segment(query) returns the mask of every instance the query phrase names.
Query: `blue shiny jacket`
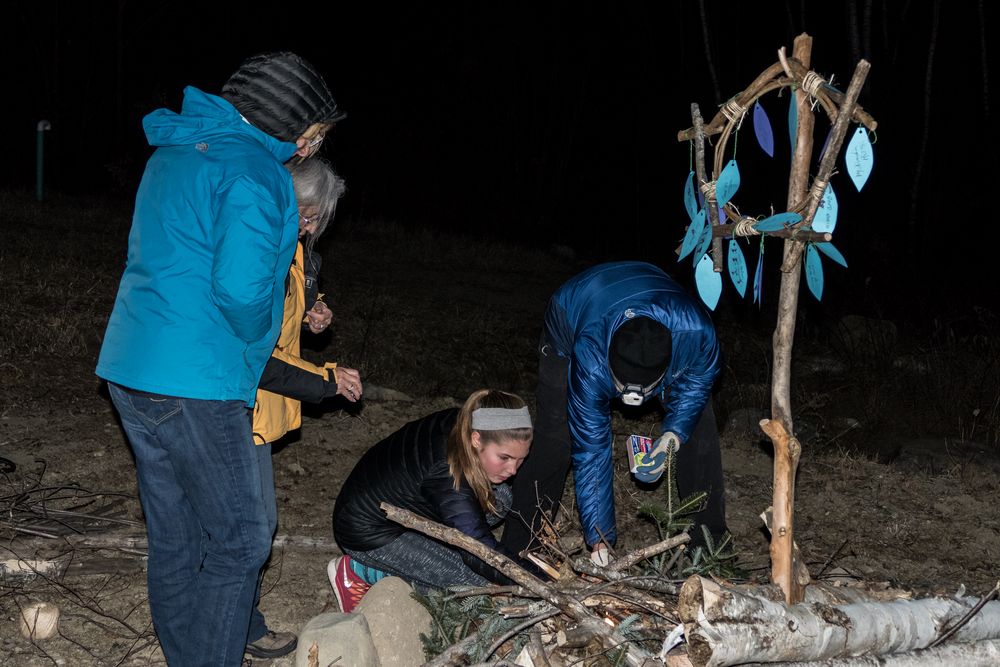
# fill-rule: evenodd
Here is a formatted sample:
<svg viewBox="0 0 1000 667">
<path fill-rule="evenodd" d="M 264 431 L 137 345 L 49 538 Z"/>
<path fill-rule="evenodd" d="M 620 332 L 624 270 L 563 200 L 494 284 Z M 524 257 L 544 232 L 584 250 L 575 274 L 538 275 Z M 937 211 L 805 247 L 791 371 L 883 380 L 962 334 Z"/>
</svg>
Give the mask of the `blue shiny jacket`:
<svg viewBox="0 0 1000 667">
<path fill-rule="evenodd" d="M 616 539 L 613 492 L 613 450 L 610 402 L 621 395 L 615 386 L 607 360 L 612 334 L 632 316 L 645 316 L 662 323 L 672 332 L 672 355 L 669 369 L 655 392 L 666 412 L 660 429 L 677 433 L 682 443 L 688 439 L 708 399 L 720 368 L 720 353 L 713 323 L 704 308 L 677 283 L 656 266 L 641 262 L 621 262 L 598 265 L 572 278 L 555 293 L 549 302 L 544 324 L 546 340 L 558 355 L 569 358 L 567 417 L 572 446 L 572 457 L 576 494 L 585 539 L 590 545 L 601 541 L 601 532 L 612 544 Z"/>
<path fill-rule="evenodd" d="M 244 401 L 252 406 L 259 377 L 276 341 L 282 321 L 284 286 L 297 239 L 297 210 L 291 178 L 282 164 L 294 154 L 296 145 L 273 138 L 247 123 L 228 101 L 188 86 L 180 115 L 162 108 L 146 116 L 143 122 L 149 143 L 157 148 L 148 162 L 137 195 L 125 269 L 105 334 L 96 372 L 102 378 L 133 389 L 185 398 Z"/>
</svg>

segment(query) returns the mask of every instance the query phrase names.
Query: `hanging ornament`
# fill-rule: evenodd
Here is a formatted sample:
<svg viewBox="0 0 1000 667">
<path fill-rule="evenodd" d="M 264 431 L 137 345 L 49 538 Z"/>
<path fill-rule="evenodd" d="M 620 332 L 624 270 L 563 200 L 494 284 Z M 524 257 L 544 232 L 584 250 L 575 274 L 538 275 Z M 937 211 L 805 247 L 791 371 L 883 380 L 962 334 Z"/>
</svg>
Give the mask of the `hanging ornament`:
<svg viewBox="0 0 1000 667">
<path fill-rule="evenodd" d="M 831 259 L 845 268 L 849 267 L 848 266 L 845 258 L 833 244 L 828 242 L 820 242 L 815 244 L 815 247 L 821 252 L 826 255 Z"/>
<path fill-rule="evenodd" d="M 838 201 L 833 188 L 832 184 L 828 184 L 813 219 L 812 226 L 813 231 L 820 232 L 833 232 L 836 226 L 838 210 Z"/>
<path fill-rule="evenodd" d="M 774 141 L 773 134 L 770 122 L 766 112 L 759 102 L 755 102 L 753 113 L 753 123 L 756 137 L 761 148 L 769 157 L 773 157 L 774 151 Z"/>
<path fill-rule="evenodd" d="M 684 187 L 684 205 L 690 220 L 693 221 L 698 211 L 698 206 L 695 193 L 694 183 L 695 171 L 690 171 Z"/>
<path fill-rule="evenodd" d="M 753 290 L 753 302 L 762 305 L 762 282 L 764 251 L 764 245 L 763 238 L 762 236 L 758 261 L 755 271 Z"/>
<path fill-rule="evenodd" d="M 799 222 L 803 219 L 800 214 L 791 212 L 785 212 L 770 216 L 753 225 L 753 228 L 760 232 L 770 232 L 777 231 Z"/>
<path fill-rule="evenodd" d="M 730 239 L 728 246 L 728 264 L 729 274 L 732 281 L 741 298 L 745 296 L 747 284 L 747 267 L 743 253 L 739 245 L 735 239 Z"/>
<path fill-rule="evenodd" d="M 820 256 L 813 244 L 809 244 L 806 250 L 805 269 L 808 287 L 817 300 L 821 300 L 824 283 L 823 270 Z"/>
<path fill-rule="evenodd" d="M 725 206 L 736 192 L 740 185 L 740 173 L 735 159 L 729 161 L 718 177 L 715 187 L 716 202 L 719 207 Z"/>
<path fill-rule="evenodd" d="M 701 209 L 694 217 L 689 225 L 680 249 L 678 261 L 682 260 L 693 251 L 701 239 L 706 225 L 704 209 Z"/>
<path fill-rule="evenodd" d="M 867 180 L 873 168 L 873 148 L 865 129 L 859 126 L 851 140 L 845 153 L 845 161 L 848 173 L 857 190 L 860 192 Z"/>
<path fill-rule="evenodd" d="M 793 88 L 789 88 L 790 92 L 790 103 L 788 117 L 791 150 L 793 155 L 796 147 L 797 129 L 797 97 Z"/>
<path fill-rule="evenodd" d="M 698 260 L 708 249 L 711 244 L 713 236 L 712 229 L 712 224 L 706 223 L 700 240 L 693 255 L 696 260 L 695 265 L 701 260 Z"/>
<path fill-rule="evenodd" d="M 701 258 L 697 265 L 695 275 L 696 283 L 699 295 L 708 308 L 714 311 L 720 298 L 722 286 L 722 280 L 720 275 L 714 271 L 713 261 L 708 254 L 704 254 Z"/>
<path fill-rule="evenodd" d="M 829 144 L 829 141 L 832 134 L 832 129 L 828 132 L 822 148 L 818 155 L 817 164 L 821 162 L 824 155 Z"/>
</svg>

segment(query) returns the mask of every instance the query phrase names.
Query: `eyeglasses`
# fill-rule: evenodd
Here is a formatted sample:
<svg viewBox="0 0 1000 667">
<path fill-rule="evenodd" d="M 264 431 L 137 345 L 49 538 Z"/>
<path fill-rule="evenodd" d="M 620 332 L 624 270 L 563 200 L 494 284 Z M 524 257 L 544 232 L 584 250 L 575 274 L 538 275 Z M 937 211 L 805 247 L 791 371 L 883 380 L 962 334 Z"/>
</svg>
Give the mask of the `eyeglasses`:
<svg viewBox="0 0 1000 667">
<path fill-rule="evenodd" d="M 320 145 L 321 145 L 325 138 L 325 134 L 321 134 L 308 142 L 307 147 L 313 152 L 317 150 Z"/>
<path fill-rule="evenodd" d="M 300 219 L 306 226 L 316 224 L 319 222 L 319 216 L 315 215 L 308 217 L 300 213 Z"/>
</svg>

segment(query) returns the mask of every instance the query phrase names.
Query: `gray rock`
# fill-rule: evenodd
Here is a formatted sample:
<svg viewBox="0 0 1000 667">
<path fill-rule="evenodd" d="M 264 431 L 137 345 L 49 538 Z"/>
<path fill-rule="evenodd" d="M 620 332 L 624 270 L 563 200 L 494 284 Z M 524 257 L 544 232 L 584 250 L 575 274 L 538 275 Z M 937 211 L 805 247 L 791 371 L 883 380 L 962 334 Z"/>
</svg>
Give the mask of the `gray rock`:
<svg viewBox="0 0 1000 667">
<path fill-rule="evenodd" d="M 312 618 L 300 632 L 296 652 L 295 667 L 309 667 L 309 651 L 315 642 L 318 649 L 318 661 L 320 665 L 334 664 L 338 667 L 381 667 L 366 617 L 360 614 L 325 613 Z"/>
<path fill-rule="evenodd" d="M 382 667 L 417 667 L 425 663 L 420 633 L 430 634 L 432 620 L 430 614 L 421 604 L 411 597 L 413 590 L 402 578 L 388 576 L 376 583 L 365 595 L 356 608 L 356 613 L 363 615 L 367 618 L 372 638 Z"/>
</svg>

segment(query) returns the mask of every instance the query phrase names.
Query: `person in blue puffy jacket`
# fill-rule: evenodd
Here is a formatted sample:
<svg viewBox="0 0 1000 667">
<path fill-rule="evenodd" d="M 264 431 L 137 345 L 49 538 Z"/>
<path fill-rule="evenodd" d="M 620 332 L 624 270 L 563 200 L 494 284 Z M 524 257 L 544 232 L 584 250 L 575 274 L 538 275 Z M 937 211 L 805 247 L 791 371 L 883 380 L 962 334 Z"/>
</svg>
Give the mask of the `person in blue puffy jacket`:
<svg viewBox="0 0 1000 667">
<path fill-rule="evenodd" d="M 96 373 L 105 380 L 135 457 L 139 490 L 148 533 L 148 588 L 152 619 L 167 663 L 181 667 L 241 665 L 248 638 L 249 622 L 258 576 L 270 550 L 271 538 L 261 472 L 263 449 L 253 445 L 250 413 L 259 380 L 281 329 L 285 281 L 297 242 L 299 213 L 286 161 L 313 155 L 334 123 L 343 117 L 324 80 L 308 62 L 289 52 L 259 54 L 244 61 L 216 96 L 188 86 L 180 113 L 160 108 L 142 121 L 149 143 L 155 147 L 138 189 L 124 272 L 104 337 Z"/>
<path fill-rule="evenodd" d="M 528 548 L 541 523 L 541 510 L 556 515 L 571 462 L 578 508 L 585 539 L 596 562 L 606 562 L 606 547 L 618 539 L 614 511 L 611 403 L 615 400 L 635 406 L 658 399 L 664 411 L 660 436 L 635 475 L 640 482 L 655 483 L 663 474 L 668 447 L 677 450 L 677 487 L 682 498 L 700 490 L 708 492 L 707 506 L 693 518 L 717 537 L 726 532 L 723 477 L 720 448 L 711 401 L 711 389 L 720 369 L 720 352 L 713 323 L 704 308 L 660 268 L 644 262 L 617 262 L 598 265 L 573 277 L 555 292 L 547 307 L 539 350 L 539 379 L 536 393 L 537 413 L 533 448 L 514 481 L 513 504 L 501 543 L 516 554 Z M 692 543 L 698 543 L 702 531 L 697 524 L 692 531 Z"/>
</svg>

